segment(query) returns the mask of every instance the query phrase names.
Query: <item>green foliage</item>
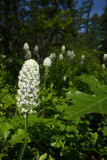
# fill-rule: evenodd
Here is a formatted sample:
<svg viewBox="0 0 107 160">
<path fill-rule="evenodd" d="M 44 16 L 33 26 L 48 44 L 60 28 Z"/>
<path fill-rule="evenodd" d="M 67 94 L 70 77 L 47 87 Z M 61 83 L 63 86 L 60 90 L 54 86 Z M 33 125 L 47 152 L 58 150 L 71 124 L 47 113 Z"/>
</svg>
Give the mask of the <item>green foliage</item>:
<svg viewBox="0 0 107 160">
<path fill-rule="evenodd" d="M 71 100 L 72 98 L 72 102 L 74 105 L 70 107 L 71 106 L 64 105 L 66 106 L 60 106 L 60 107 L 61 111 L 66 110 L 65 112 L 65 116 L 67 116 L 72 119 L 77 118 L 85 114 L 94 113 L 107 114 L 107 110 L 106 106 L 107 100 L 107 94 L 106 89 L 107 91 L 107 86 L 104 86 L 100 85 L 98 81 L 93 77 L 86 75 L 82 75 L 81 78 L 82 81 L 86 83 L 88 83 L 91 94 L 84 93 L 79 91 L 77 91 L 71 88 L 67 95 Z M 59 107 L 59 106 L 57 107 L 58 109 Z"/>
<path fill-rule="evenodd" d="M 32 1 L 17 1 L 0 0 L 0 51 L 1 51 L 0 58 L 0 160 L 17 160 L 22 150 L 25 139 L 27 144 L 24 148 L 25 149 L 23 160 L 30 160 L 78 160 L 89 159 L 106 160 L 107 154 L 107 148 L 106 144 L 107 138 L 107 123 L 106 119 L 107 109 L 106 111 L 107 97 L 106 91 L 107 89 L 107 68 L 103 69 L 101 65 L 103 63 L 103 56 L 104 52 L 99 51 L 100 46 L 103 51 L 106 51 L 107 45 L 106 41 L 107 37 L 106 30 L 106 8 L 102 16 L 98 16 L 97 14 L 90 16 L 93 1 L 89 1 L 83 2 L 83 5 L 80 9 L 76 7 L 77 2 L 73 0 L 49 1 L 42 1 L 38 0 Z M 38 60 L 35 54 L 31 57 L 38 61 L 40 65 L 40 75 L 41 79 L 39 97 L 39 106 L 35 108 L 36 114 L 29 114 L 27 118 L 27 129 L 25 129 L 25 119 L 21 113 L 17 110 L 16 101 L 18 75 L 24 60 L 24 54 L 22 50 L 23 45 L 26 41 L 30 46 L 30 50 L 33 54 L 34 45 L 39 45 L 39 56 Z M 42 64 L 44 57 L 48 56 L 52 53 L 56 53 L 56 59 L 52 63 L 51 67 L 48 70 L 48 75 L 45 74 L 45 68 Z M 75 55 L 74 59 L 70 59 L 67 55 L 68 50 L 73 50 Z M 61 45 L 65 45 L 66 49 L 63 54 L 61 50 Z M 80 64 L 82 55 L 86 56 L 85 57 L 83 65 Z M 59 54 L 62 53 L 64 57 L 62 61 L 59 60 Z M 82 28 L 85 32 L 79 32 Z M 66 80 L 63 79 L 66 75 Z"/>
<path fill-rule="evenodd" d="M 12 129 L 12 126 L 6 122 L 2 122 L 4 123 L 0 123 L 0 136 L 1 136 L 6 140 L 8 136 L 10 133 L 10 131 L 8 130 Z"/>
<path fill-rule="evenodd" d="M 45 160 L 47 156 L 47 153 L 44 153 L 44 154 L 40 156 L 39 160 Z"/>
<path fill-rule="evenodd" d="M 93 156 L 97 159 L 106 158 L 106 120 L 105 122 L 106 117 L 105 113 L 106 113 L 106 74 L 107 76 L 106 69 L 107 68 L 103 69 L 99 61 L 100 57 L 103 53 L 96 50 L 74 49 L 75 57 L 74 59 L 70 59 L 67 55 L 67 50 L 63 53 L 63 57 L 64 57 L 62 61 L 59 60 L 59 55 L 62 51 L 57 48 L 51 48 L 52 52 L 56 52 L 56 59 L 52 63 L 51 67 L 48 70 L 48 75 L 45 74 L 45 67 L 40 63 L 40 71 L 41 79 L 39 97 L 39 106 L 35 108 L 36 114 L 29 114 L 27 118 L 27 145 L 25 148 L 24 159 L 38 159 L 36 160 L 43 159 L 52 160 L 63 159 L 71 160 L 78 159 L 89 159 Z M 8 83 L 8 76 L 16 83 L 15 75 L 11 77 L 11 70 L 6 68 L 5 64 L 2 58 L 3 65 L 2 63 L 0 70 L 1 74 L 0 79 L 1 86 L 0 95 L 0 112 L 1 116 L 0 121 L 0 156 L 3 160 L 10 159 L 17 159 L 20 155 L 25 138 L 25 119 L 19 111 L 17 111 L 15 96 L 16 96 L 17 85 L 11 85 L 10 80 Z M 84 63 L 82 66 L 80 63 L 82 55 L 85 55 Z M 19 61 L 19 66 L 15 67 L 18 69 L 22 61 Z M 101 104 L 102 112 L 99 110 Z M 93 104 L 93 100 L 98 105 Z M 64 80 L 64 76 L 66 76 L 66 80 Z M 97 111 L 95 108 L 97 105 Z"/>
</svg>

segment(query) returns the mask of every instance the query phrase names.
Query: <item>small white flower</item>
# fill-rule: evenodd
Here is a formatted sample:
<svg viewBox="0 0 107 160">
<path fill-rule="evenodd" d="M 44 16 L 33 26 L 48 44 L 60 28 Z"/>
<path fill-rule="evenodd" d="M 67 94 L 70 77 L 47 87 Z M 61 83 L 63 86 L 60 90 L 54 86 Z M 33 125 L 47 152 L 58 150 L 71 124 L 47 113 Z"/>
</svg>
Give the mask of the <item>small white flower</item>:
<svg viewBox="0 0 107 160">
<path fill-rule="evenodd" d="M 65 76 L 64 75 L 63 80 L 66 81 L 67 77 Z"/>
<path fill-rule="evenodd" d="M 67 55 L 72 61 L 74 59 L 75 55 L 73 51 L 71 51 L 73 52 L 69 51 L 68 50 Z"/>
<path fill-rule="evenodd" d="M 27 117 L 25 113 L 23 117 L 26 118 Z"/>
<path fill-rule="evenodd" d="M 32 114 L 33 112 L 32 108 L 29 113 Z"/>
<path fill-rule="evenodd" d="M 62 48 L 62 52 L 66 51 L 65 50 L 65 46 L 63 44 Z"/>
<path fill-rule="evenodd" d="M 107 59 L 107 54 L 104 54 L 103 57 L 104 61 L 106 61 Z"/>
<path fill-rule="evenodd" d="M 22 113 L 27 113 L 28 110 L 24 108 L 22 108 Z"/>
<path fill-rule="evenodd" d="M 29 47 L 28 43 L 25 43 L 23 47 L 23 49 L 25 52 L 29 51 Z"/>
<path fill-rule="evenodd" d="M 69 58 L 72 54 L 72 52 L 70 51 L 69 52 L 68 50 L 67 55 Z"/>
<path fill-rule="evenodd" d="M 27 51 L 26 56 L 25 55 L 26 59 L 31 59 L 31 52 L 29 51 Z"/>
<path fill-rule="evenodd" d="M 81 92 L 79 91 L 75 92 L 78 94 Z"/>
<path fill-rule="evenodd" d="M 52 53 L 53 57 L 56 58 L 56 53 Z"/>
<path fill-rule="evenodd" d="M 102 64 L 102 68 L 105 68 L 105 64 Z"/>
<path fill-rule="evenodd" d="M 52 61 L 56 58 L 56 54 L 54 53 L 52 53 L 49 57 Z"/>
<path fill-rule="evenodd" d="M 60 54 L 59 57 L 60 62 L 63 58 L 63 54 Z"/>
<path fill-rule="evenodd" d="M 47 58 L 45 58 L 43 62 L 43 66 L 48 67 L 52 66 L 51 65 L 51 60 L 48 56 Z"/>
<path fill-rule="evenodd" d="M 82 59 L 80 62 L 80 65 L 83 65 L 84 63 L 84 61 Z"/>
<path fill-rule="evenodd" d="M 70 56 L 71 60 L 73 60 L 75 56 L 76 55 L 72 53 L 71 58 Z"/>
<path fill-rule="evenodd" d="M 85 56 L 83 54 L 81 57 L 82 62 L 84 60 Z"/>
<path fill-rule="evenodd" d="M 34 52 L 37 53 L 39 49 L 37 45 L 36 45 L 34 49 Z"/>
</svg>

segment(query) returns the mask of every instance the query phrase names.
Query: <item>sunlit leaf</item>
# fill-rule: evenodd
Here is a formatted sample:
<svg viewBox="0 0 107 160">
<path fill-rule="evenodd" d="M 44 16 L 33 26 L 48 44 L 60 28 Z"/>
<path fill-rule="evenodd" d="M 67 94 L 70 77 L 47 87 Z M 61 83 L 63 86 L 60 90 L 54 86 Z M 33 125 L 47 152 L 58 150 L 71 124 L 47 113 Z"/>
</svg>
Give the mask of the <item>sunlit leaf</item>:
<svg viewBox="0 0 107 160">
<path fill-rule="evenodd" d="M 25 130 L 23 129 L 18 129 L 16 133 L 17 134 L 13 134 L 11 140 L 8 142 L 12 143 L 10 144 L 13 145 L 17 143 L 24 143 L 25 134 Z M 28 139 L 28 142 L 30 142 L 30 139 Z"/>
<path fill-rule="evenodd" d="M 55 160 L 50 154 L 49 156 L 49 160 Z"/>
<path fill-rule="evenodd" d="M 39 159 L 40 160 L 45 160 L 47 156 L 47 153 L 45 153 L 41 155 Z"/>
<path fill-rule="evenodd" d="M 2 122 L 4 123 L 0 123 L 0 136 L 1 136 L 6 140 L 8 136 L 10 133 L 10 131 L 8 130 L 12 129 L 12 125 L 11 125 L 6 122 Z"/>
<path fill-rule="evenodd" d="M 82 75 L 81 78 L 82 81 L 88 84 L 92 93 L 93 94 L 88 94 L 83 92 L 77 91 L 76 90 L 71 88 L 70 90 L 71 91 L 67 93 L 67 96 L 72 99 L 72 102 L 73 104 L 69 106 L 66 104 L 65 104 L 61 106 L 57 106 L 57 109 L 63 112 L 65 112 L 65 118 L 68 119 L 74 119 L 79 117 L 85 114 L 92 113 L 94 113 L 107 114 L 107 86 L 101 85 L 99 84 L 98 80 L 91 76 L 86 75 Z"/>
<path fill-rule="evenodd" d="M 103 130 L 104 131 L 102 131 L 104 136 L 107 136 L 107 126 L 105 126 Z"/>
</svg>

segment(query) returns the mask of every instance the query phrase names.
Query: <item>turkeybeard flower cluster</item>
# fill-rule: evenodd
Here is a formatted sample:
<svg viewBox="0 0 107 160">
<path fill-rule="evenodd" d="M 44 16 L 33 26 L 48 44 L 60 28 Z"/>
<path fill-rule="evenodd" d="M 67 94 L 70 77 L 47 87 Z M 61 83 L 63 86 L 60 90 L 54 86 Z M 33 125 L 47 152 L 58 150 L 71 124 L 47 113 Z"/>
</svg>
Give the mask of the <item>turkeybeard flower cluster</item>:
<svg viewBox="0 0 107 160">
<path fill-rule="evenodd" d="M 63 59 L 63 54 L 59 54 L 59 60 L 62 61 Z"/>
<path fill-rule="evenodd" d="M 80 65 L 82 66 L 84 63 L 85 56 L 83 54 L 81 57 Z"/>
<path fill-rule="evenodd" d="M 31 50 L 30 52 L 28 43 L 24 43 L 23 49 L 25 53 L 25 58 L 26 60 L 31 59 Z"/>
<path fill-rule="evenodd" d="M 102 64 L 102 68 L 105 69 L 105 64 Z"/>
<path fill-rule="evenodd" d="M 63 44 L 61 51 L 62 49 L 62 54 L 65 53 L 65 46 Z"/>
<path fill-rule="evenodd" d="M 107 54 L 104 54 L 103 56 L 103 60 L 106 61 L 107 59 Z"/>
<path fill-rule="evenodd" d="M 67 55 L 72 61 L 74 59 L 75 55 L 73 51 L 71 51 L 73 52 L 69 51 L 68 50 Z"/>
<path fill-rule="evenodd" d="M 34 47 L 34 52 L 37 53 L 39 49 L 37 45 Z"/>
<path fill-rule="evenodd" d="M 48 57 L 46 58 L 45 58 L 43 62 L 43 66 L 45 66 L 45 76 L 47 76 L 49 71 L 49 67 L 50 67 L 52 63 L 50 58 Z"/>
<path fill-rule="evenodd" d="M 28 43 L 25 43 L 23 47 L 23 49 L 25 52 L 29 51 L 29 47 Z"/>
<path fill-rule="evenodd" d="M 107 54 L 104 54 L 103 57 L 104 63 L 102 65 L 103 68 L 106 68 L 107 58 Z"/>
<path fill-rule="evenodd" d="M 39 70 L 39 66 L 37 62 L 35 60 L 31 59 L 26 61 L 25 62 L 22 67 L 21 71 L 19 73 L 18 79 L 19 79 L 18 83 L 18 87 L 19 89 L 17 91 L 18 95 L 17 96 L 17 105 L 19 110 L 21 110 L 21 111 L 24 115 L 24 117 L 26 117 L 26 113 L 33 113 L 33 109 L 38 106 L 38 96 L 40 80 Z"/>
<path fill-rule="evenodd" d="M 73 52 L 69 51 L 68 50 L 67 55 L 72 61 L 74 59 L 75 55 L 73 51 L 71 51 Z"/>
<path fill-rule="evenodd" d="M 66 78 L 66 74 L 63 78 L 64 81 L 66 81 L 67 77 Z"/>
<path fill-rule="evenodd" d="M 50 67 L 51 65 L 51 59 L 48 57 L 44 59 L 43 64 L 45 67 Z"/>
<path fill-rule="evenodd" d="M 34 55 L 38 56 L 36 57 L 39 58 L 40 58 L 38 53 L 39 49 L 37 45 L 34 47 Z"/>
<path fill-rule="evenodd" d="M 50 61 L 54 61 L 56 57 L 56 55 L 57 54 L 53 53 L 48 57 L 52 60 Z"/>
</svg>

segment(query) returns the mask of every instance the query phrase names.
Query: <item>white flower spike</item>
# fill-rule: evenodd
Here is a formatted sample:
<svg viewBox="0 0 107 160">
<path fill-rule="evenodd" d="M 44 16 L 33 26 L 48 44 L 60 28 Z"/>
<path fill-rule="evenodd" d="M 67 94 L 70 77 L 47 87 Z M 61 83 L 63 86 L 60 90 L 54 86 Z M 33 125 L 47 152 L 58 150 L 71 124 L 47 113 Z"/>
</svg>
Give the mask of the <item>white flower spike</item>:
<svg viewBox="0 0 107 160">
<path fill-rule="evenodd" d="M 65 46 L 63 44 L 62 48 L 62 52 L 65 51 Z"/>
<path fill-rule="evenodd" d="M 26 60 L 31 59 L 31 52 L 29 51 L 28 50 L 25 56 Z"/>
<path fill-rule="evenodd" d="M 51 65 L 51 60 L 48 56 L 47 58 L 45 58 L 43 62 L 43 66 L 48 67 L 52 66 Z"/>
<path fill-rule="evenodd" d="M 60 54 L 59 57 L 60 62 L 63 58 L 63 54 Z"/>
<path fill-rule="evenodd" d="M 52 61 L 55 60 L 56 56 L 55 52 L 54 54 L 53 52 L 49 57 Z"/>
<path fill-rule="evenodd" d="M 82 62 L 85 58 L 85 56 L 83 54 L 81 57 Z"/>
<path fill-rule="evenodd" d="M 82 59 L 80 62 L 81 67 L 84 63 L 84 61 Z"/>
<path fill-rule="evenodd" d="M 107 59 L 107 54 L 104 54 L 103 57 L 104 61 L 106 61 Z"/>
<path fill-rule="evenodd" d="M 102 64 L 102 68 L 106 69 L 105 68 L 105 64 Z"/>
<path fill-rule="evenodd" d="M 34 52 L 37 53 L 39 49 L 37 45 L 36 45 L 34 49 Z"/>
<path fill-rule="evenodd" d="M 69 51 L 68 50 L 67 55 L 72 61 L 74 59 L 75 55 L 73 51 L 71 51 L 73 52 Z"/>
<path fill-rule="evenodd" d="M 63 80 L 66 81 L 67 77 L 65 76 L 64 75 Z"/>
<path fill-rule="evenodd" d="M 23 47 L 23 49 L 25 52 L 29 51 L 29 47 L 28 43 L 25 43 Z"/>
<path fill-rule="evenodd" d="M 18 87 L 19 89 L 17 91 L 18 94 L 16 100 L 17 98 L 17 105 L 19 110 L 26 115 L 25 113 L 28 113 L 36 107 L 38 106 L 38 96 L 40 80 L 39 70 L 39 66 L 37 62 L 35 60 L 31 59 L 26 61 L 25 62 L 22 67 L 21 72 L 20 70 L 19 75 L 18 79 L 19 79 L 18 83 Z"/>
</svg>

